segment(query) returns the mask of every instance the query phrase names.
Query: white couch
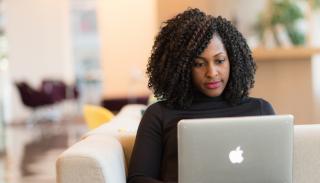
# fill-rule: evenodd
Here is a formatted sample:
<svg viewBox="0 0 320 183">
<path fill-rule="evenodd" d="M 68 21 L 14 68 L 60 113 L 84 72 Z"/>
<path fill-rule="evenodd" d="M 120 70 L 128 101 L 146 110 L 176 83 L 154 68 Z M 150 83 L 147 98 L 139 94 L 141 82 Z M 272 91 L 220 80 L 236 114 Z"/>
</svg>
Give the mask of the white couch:
<svg viewBox="0 0 320 183">
<path fill-rule="evenodd" d="M 141 116 L 141 111 L 147 107 L 143 105 L 128 105 L 121 110 L 118 115 L 114 117 L 112 121 L 94 130 L 89 132 L 77 143 L 73 145 L 60 155 L 56 162 L 57 178 L 57 183 L 126 183 L 126 178 L 127 166 L 131 154 L 136 132 Z M 293 176 L 294 183 L 320 183 L 320 125 L 314 124 L 312 125 L 296 125 L 294 128 L 294 163 Z"/>
</svg>

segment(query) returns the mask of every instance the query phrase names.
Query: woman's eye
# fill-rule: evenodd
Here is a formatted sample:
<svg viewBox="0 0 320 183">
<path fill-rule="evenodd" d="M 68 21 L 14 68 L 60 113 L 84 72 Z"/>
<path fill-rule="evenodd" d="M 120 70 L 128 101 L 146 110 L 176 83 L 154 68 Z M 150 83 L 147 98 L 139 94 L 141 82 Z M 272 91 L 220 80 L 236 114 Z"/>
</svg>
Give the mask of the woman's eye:
<svg viewBox="0 0 320 183">
<path fill-rule="evenodd" d="M 194 63 L 195 68 L 196 67 L 200 67 L 204 66 L 204 63 Z"/>
<path fill-rule="evenodd" d="M 217 60 L 216 61 L 217 64 L 221 64 L 226 60 L 224 59 L 219 59 Z"/>
</svg>

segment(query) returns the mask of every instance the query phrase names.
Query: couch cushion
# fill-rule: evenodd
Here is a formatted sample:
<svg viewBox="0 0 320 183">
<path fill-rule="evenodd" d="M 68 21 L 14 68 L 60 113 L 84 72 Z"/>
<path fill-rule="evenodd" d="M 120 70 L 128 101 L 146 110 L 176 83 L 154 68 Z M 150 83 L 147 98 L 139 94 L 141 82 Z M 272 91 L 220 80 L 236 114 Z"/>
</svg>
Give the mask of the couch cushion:
<svg viewBox="0 0 320 183">
<path fill-rule="evenodd" d="M 293 167 L 294 165 L 293 174 L 293 179 L 294 183 L 318 183 L 320 179 L 320 125 L 295 125 L 294 130 L 294 160 Z"/>
<path fill-rule="evenodd" d="M 122 108 L 120 112 L 115 116 L 112 119 L 109 123 L 104 124 L 97 128 L 86 133 L 83 137 L 86 137 L 90 135 L 95 135 L 100 134 L 109 135 L 117 137 L 122 135 L 125 133 L 133 133 L 135 134 L 139 125 L 142 116 L 142 112 L 141 111 L 145 110 L 147 106 L 146 105 L 136 104 L 129 104 Z"/>
</svg>

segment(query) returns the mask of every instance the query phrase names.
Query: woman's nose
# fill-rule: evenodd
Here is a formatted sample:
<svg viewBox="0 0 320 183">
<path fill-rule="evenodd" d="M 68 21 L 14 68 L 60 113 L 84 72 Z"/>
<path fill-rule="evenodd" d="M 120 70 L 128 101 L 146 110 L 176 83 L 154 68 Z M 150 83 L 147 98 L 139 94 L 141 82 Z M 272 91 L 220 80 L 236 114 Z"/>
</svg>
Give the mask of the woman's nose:
<svg viewBox="0 0 320 183">
<path fill-rule="evenodd" d="M 212 65 L 208 65 L 206 75 L 207 77 L 212 78 L 216 77 L 218 74 L 218 68 Z"/>
</svg>

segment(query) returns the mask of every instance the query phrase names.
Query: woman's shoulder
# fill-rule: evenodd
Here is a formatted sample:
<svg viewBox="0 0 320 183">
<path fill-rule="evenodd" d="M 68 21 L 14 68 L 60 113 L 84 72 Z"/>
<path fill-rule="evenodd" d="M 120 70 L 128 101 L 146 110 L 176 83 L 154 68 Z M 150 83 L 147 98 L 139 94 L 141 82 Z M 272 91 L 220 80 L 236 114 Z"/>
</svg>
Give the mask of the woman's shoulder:
<svg viewBox="0 0 320 183">
<path fill-rule="evenodd" d="M 153 103 L 149 105 L 146 109 L 144 113 L 144 116 L 156 116 L 161 117 L 161 116 L 164 112 L 166 109 L 165 105 L 164 105 L 163 101 L 160 101 Z"/>
<path fill-rule="evenodd" d="M 152 116 L 156 117 L 163 120 L 169 119 L 173 116 L 175 116 L 178 112 L 179 114 L 179 110 L 175 110 L 175 109 L 168 106 L 166 102 L 167 101 L 158 101 L 148 106 L 145 112 L 145 115 Z"/>
<path fill-rule="evenodd" d="M 248 97 L 243 100 L 246 102 L 252 102 L 261 104 L 270 103 L 268 101 L 262 98 L 250 97 Z"/>
<path fill-rule="evenodd" d="M 275 114 L 274 110 L 271 104 L 271 103 L 266 100 L 262 98 L 249 97 L 244 100 L 244 103 L 249 103 L 253 105 L 255 105 L 260 108 L 261 112 L 262 115 L 266 115 Z"/>
<path fill-rule="evenodd" d="M 147 107 L 146 112 L 149 111 L 154 112 L 152 111 L 156 111 L 158 112 L 165 109 L 165 106 L 163 101 L 158 101 L 156 102 L 155 102 L 151 104 Z"/>
</svg>

